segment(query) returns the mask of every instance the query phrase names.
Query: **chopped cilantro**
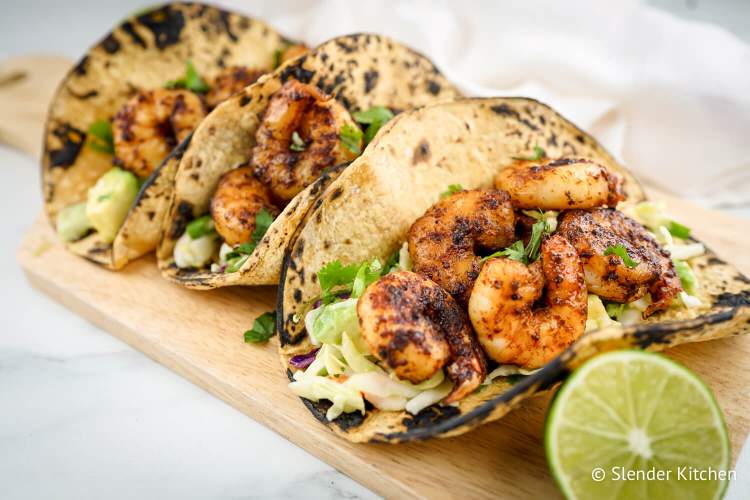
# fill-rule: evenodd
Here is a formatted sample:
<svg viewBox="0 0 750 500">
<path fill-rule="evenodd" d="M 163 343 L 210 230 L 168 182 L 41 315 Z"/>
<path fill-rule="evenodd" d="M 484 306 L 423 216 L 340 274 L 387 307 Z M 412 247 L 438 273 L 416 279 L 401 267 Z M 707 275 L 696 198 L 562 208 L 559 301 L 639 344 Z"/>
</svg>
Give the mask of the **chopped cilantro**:
<svg viewBox="0 0 750 500">
<path fill-rule="evenodd" d="M 355 125 L 349 124 L 345 124 L 341 129 L 339 133 L 339 138 L 343 146 L 353 153 L 357 154 L 361 154 L 361 146 L 363 134 L 360 128 Z"/>
<path fill-rule="evenodd" d="M 389 109 L 382 106 L 374 106 L 364 111 L 360 111 L 353 114 L 353 118 L 359 123 L 368 125 L 364 134 L 364 141 L 366 145 L 372 140 L 382 126 L 383 125 L 394 117 L 394 115 Z"/>
<path fill-rule="evenodd" d="M 91 138 L 88 146 L 96 151 L 108 154 L 114 154 L 114 144 L 112 126 L 110 122 L 105 120 L 95 120 L 89 127 L 88 134 Z"/>
<path fill-rule="evenodd" d="M 445 198 L 459 192 L 464 190 L 463 186 L 460 184 L 450 184 L 447 189 L 447 190 L 443 192 L 440 196 L 441 198 Z"/>
<path fill-rule="evenodd" d="M 267 341 L 275 334 L 276 311 L 273 311 L 264 313 L 255 319 L 252 327 L 253 328 L 244 332 L 244 341 L 247 343 L 262 343 Z"/>
<path fill-rule="evenodd" d="M 196 93 L 204 93 L 208 92 L 209 88 L 207 84 L 202 78 L 196 69 L 191 60 L 186 60 L 186 68 L 184 76 L 175 80 L 170 80 L 165 83 L 164 87 L 169 89 L 182 88 L 189 90 Z"/>
<path fill-rule="evenodd" d="M 683 239 L 689 239 L 691 232 L 690 228 L 679 223 L 675 221 L 670 221 L 668 227 L 668 231 L 675 237 Z"/>
<path fill-rule="evenodd" d="M 321 268 L 317 275 L 321 287 L 323 300 L 326 301 L 328 297 L 332 297 L 335 288 L 349 285 L 349 291 L 357 274 L 358 270 L 360 266 L 355 264 L 344 266 L 340 261 L 336 260 L 327 264 Z"/>
<path fill-rule="evenodd" d="M 214 224 L 210 215 L 203 215 L 203 216 L 196 218 L 187 225 L 186 230 L 191 239 L 197 239 L 214 231 Z"/>
<path fill-rule="evenodd" d="M 361 296 L 364 292 L 368 285 L 380 278 L 383 274 L 384 268 L 378 259 L 374 259 L 370 264 L 366 262 L 360 265 L 352 285 L 352 296 L 356 298 Z"/>
<path fill-rule="evenodd" d="M 292 132 L 291 142 L 289 148 L 291 151 L 298 152 L 305 151 L 306 145 L 297 131 Z"/>
<path fill-rule="evenodd" d="M 538 146 L 534 146 L 533 150 L 534 154 L 532 156 L 522 157 L 524 156 L 518 157 L 513 157 L 514 160 L 537 161 L 545 157 L 546 157 L 546 153 L 544 149 Z"/>
<path fill-rule="evenodd" d="M 341 293 L 350 293 L 354 298 L 362 295 L 366 287 L 390 271 L 393 265 L 382 265 L 378 258 L 358 264 L 343 265 L 338 260 L 327 263 L 318 273 L 318 280 L 322 289 L 321 299 L 323 303 L 333 302 Z M 388 262 L 396 262 L 397 258 L 391 257 Z"/>
<path fill-rule="evenodd" d="M 525 246 L 522 240 L 518 240 L 509 247 L 494 253 L 482 259 L 483 262 L 491 258 L 500 257 L 507 257 L 513 260 L 516 260 L 526 264 L 536 261 L 539 257 L 542 239 L 544 235 L 552 232 L 552 229 L 546 220 L 541 220 L 533 224 L 532 231 L 528 244 Z"/>
<path fill-rule="evenodd" d="M 639 264 L 639 262 L 632 259 L 629 255 L 626 248 L 621 244 L 616 245 L 607 247 L 604 253 L 604 256 L 615 255 L 621 258 L 626 266 L 631 269 L 637 267 Z"/>
</svg>

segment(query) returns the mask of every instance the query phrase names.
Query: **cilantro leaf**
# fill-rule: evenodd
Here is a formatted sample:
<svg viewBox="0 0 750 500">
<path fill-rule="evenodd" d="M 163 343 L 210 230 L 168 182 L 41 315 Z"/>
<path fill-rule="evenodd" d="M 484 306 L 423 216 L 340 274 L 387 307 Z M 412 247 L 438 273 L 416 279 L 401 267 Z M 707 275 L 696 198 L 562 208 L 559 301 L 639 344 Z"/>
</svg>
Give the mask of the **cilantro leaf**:
<svg viewBox="0 0 750 500">
<path fill-rule="evenodd" d="M 501 250 L 482 258 L 480 262 L 484 262 L 492 258 L 503 257 L 507 257 L 513 260 L 516 260 L 524 263 L 528 263 L 526 259 L 524 244 L 522 240 L 518 240 L 509 247 Z"/>
<path fill-rule="evenodd" d="M 528 262 L 532 262 L 538 259 L 541 246 L 542 237 L 548 230 L 548 225 L 545 220 L 541 220 L 533 224 L 532 231 L 529 241 L 526 247 L 526 252 L 525 252 Z"/>
<path fill-rule="evenodd" d="M 96 151 L 107 154 L 114 154 L 114 142 L 111 122 L 104 120 L 95 120 L 89 127 L 88 134 L 91 138 L 88 146 Z"/>
<path fill-rule="evenodd" d="M 361 152 L 361 146 L 363 134 L 360 128 L 355 125 L 349 124 L 345 124 L 341 129 L 339 133 L 339 138 L 343 146 L 353 153 L 359 155 Z"/>
<path fill-rule="evenodd" d="M 382 106 L 374 106 L 364 111 L 359 111 L 352 114 L 353 118 L 358 122 L 364 124 L 370 124 L 378 122 L 384 123 L 391 119 L 394 115 L 389 109 Z"/>
<path fill-rule="evenodd" d="M 262 343 L 267 341 L 275 334 L 276 312 L 274 311 L 264 313 L 256 318 L 251 329 L 244 332 L 244 341 L 247 343 Z"/>
<path fill-rule="evenodd" d="M 365 144 L 368 144 L 372 140 L 383 125 L 394 117 L 394 115 L 388 108 L 381 106 L 374 106 L 365 111 L 354 112 L 353 116 L 354 120 L 361 124 L 365 124 L 368 125 L 365 131 L 364 138 Z"/>
<path fill-rule="evenodd" d="M 384 269 L 379 260 L 375 258 L 371 263 L 366 262 L 360 265 L 352 285 L 352 296 L 356 298 L 361 296 L 364 292 L 368 285 L 380 278 L 383 274 Z"/>
<path fill-rule="evenodd" d="M 447 190 L 442 193 L 441 192 L 440 198 L 445 198 L 459 192 L 464 190 L 463 186 L 460 184 L 450 184 Z"/>
<path fill-rule="evenodd" d="M 502 257 L 507 257 L 513 260 L 516 260 L 526 264 L 536 261 L 540 255 L 541 242 L 544 235 L 553 232 L 553 229 L 546 220 L 540 220 L 532 225 L 532 232 L 528 244 L 524 245 L 523 240 L 518 240 L 509 247 L 494 253 L 481 259 L 481 263 L 491 258 Z"/>
<path fill-rule="evenodd" d="M 204 81 L 190 59 L 186 60 L 186 68 L 184 76 L 175 80 L 170 80 L 165 83 L 164 87 L 169 89 L 182 88 L 189 90 L 196 93 L 204 93 L 208 92 L 209 88 L 208 84 Z"/>
<path fill-rule="evenodd" d="M 288 148 L 292 151 L 297 152 L 305 151 L 306 145 L 297 131 L 292 132 L 291 142 Z"/>
<path fill-rule="evenodd" d="M 605 256 L 611 255 L 615 255 L 621 258 L 626 266 L 631 269 L 637 267 L 639 264 L 639 262 L 632 259 L 629 255 L 626 248 L 621 244 L 616 245 L 607 247 L 604 253 Z"/>
<path fill-rule="evenodd" d="M 673 236 L 678 238 L 685 239 L 689 239 L 691 232 L 690 228 L 679 223 L 675 221 L 670 221 L 667 229 Z"/>
<path fill-rule="evenodd" d="M 344 266 L 340 261 L 336 260 L 325 264 L 317 274 L 321 288 L 324 301 L 330 296 L 333 289 L 344 285 L 352 285 L 360 266 L 355 264 Z"/>
<path fill-rule="evenodd" d="M 541 159 L 546 157 L 546 153 L 545 150 L 537 145 L 533 149 L 534 153 L 532 156 L 522 157 L 524 156 L 518 157 L 512 157 L 512 159 L 516 160 L 533 161 L 537 161 Z"/>
<path fill-rule="evenodd" d="M 203 216 L 196 218 L 187 225 L 186 230 L 191 239 L 197 239 L 203 236 L 211 233 L 214 229 L 214 224 L 210 215 L 203 215 Z"/>
</svg>

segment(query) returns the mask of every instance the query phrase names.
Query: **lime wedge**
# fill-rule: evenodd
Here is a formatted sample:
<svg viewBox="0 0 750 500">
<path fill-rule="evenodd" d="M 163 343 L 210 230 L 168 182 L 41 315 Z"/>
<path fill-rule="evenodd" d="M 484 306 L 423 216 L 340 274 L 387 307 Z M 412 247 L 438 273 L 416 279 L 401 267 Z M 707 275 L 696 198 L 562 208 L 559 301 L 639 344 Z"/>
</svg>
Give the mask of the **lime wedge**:
<svg viewBox="0 0 750 500">
<path fill-rule="evenodd" d="M 694 374 L 684 367 L 663 356 L 646 352 L 625 350 L 607 353 L 595 357 L 576 370 L 558 392 L 548 412 L 545 433 L 545 448 L 550 469 L 564 495 L 571 499 L 605 498 L 610 499 L 720 499 L 733 473 L 729 471 L 731 456 L 728 435 L 721 411 L 710 389 Z"/>
</svg>

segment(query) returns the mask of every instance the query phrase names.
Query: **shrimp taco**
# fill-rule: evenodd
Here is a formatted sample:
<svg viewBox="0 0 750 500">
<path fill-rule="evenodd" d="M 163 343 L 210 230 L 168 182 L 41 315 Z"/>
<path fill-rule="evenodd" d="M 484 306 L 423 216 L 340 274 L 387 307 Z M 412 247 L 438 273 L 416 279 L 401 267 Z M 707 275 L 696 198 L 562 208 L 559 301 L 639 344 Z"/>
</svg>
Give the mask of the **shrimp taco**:
<svg viewBox="0 0 750 500">
<path fill-rule="evenodd" d="M 119 269 L 128 262 L 155 249 L 171 190 L 172 178 L 180 151 L 165 160 L 176 145 L 185 139 L 211 108 L 278 66 L 283 58 L 298 55 L 303 48 L 293 44 L 262 22 L 217 8 L 195 3 L 171 3 L 145 11 L 126 19 L 88 52 L 65 77 L 52 101 L 46 123 L 42 164 L 43 188 L 47 213 L 58 234 L 72 252 L 112 269 Z M 164 161 L 158 176 L 151 176 Z"/>
<path fill-rule="evenodd" d="M 202 122 L 186 146 L 175 178 L 174 193 L 157 254 L 163 277 L 188 287 L 202 289 L 231 285 L 277 284 L 284 250 L 297 226 L 322 190 L 342 170 L 341 166 L 356 158 L 381 127 L 396 114 L 409 108 L 456 97 L 458 92 L 427 58 L 388 38 L 369 34 L 355 34 L 330 40 L 283 66 L 222 104 Z"/>
<path fill-rule="evenodd" d="M 522 400 L 559 382 L 573 367 L 599 351 L 629 346 L 652 349 L 748 332 L 750 315 L 750 281 L 690 236 L 690 230 L 671 217 L 659 203 L 648 201 L 637 181 L 592 138 L 544 104 L 523 97 L 456 100 L 403 113 L 387 124 L 364 152 L 325 189 L 299 229 L 284 258 L 276 315 L 281 357 L 292 389 L 318 419 L 349 441 L 399 442 L 460 434 L 502 416 Z"/>
</svg>

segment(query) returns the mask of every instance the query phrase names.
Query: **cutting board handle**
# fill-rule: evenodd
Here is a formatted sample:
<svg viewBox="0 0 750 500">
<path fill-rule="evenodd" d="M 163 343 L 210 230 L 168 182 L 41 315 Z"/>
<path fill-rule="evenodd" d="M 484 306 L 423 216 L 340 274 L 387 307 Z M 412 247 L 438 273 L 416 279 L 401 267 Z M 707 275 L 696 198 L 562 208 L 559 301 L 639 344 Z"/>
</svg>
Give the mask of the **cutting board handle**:
<svg viewBox="0 0 750 500">
<path fill-rule="evenodd" d="M 0 62 L 0 143 L 21 151 L 38 160 L 42 144 L 43 129 L 49 103 L 60 82 L 73 63 L 65 57 L 44 55 L 33 55 L 14 58 Z"/>
</svg>

